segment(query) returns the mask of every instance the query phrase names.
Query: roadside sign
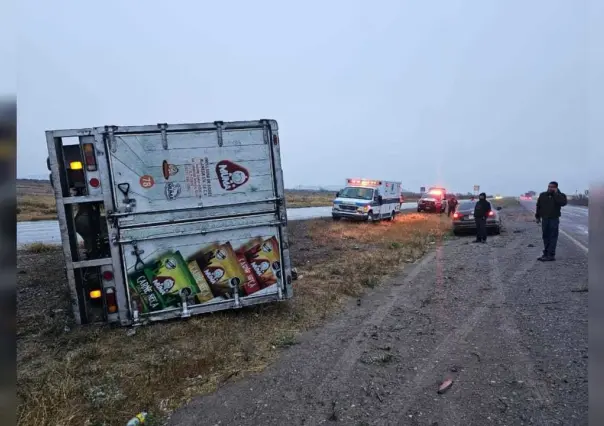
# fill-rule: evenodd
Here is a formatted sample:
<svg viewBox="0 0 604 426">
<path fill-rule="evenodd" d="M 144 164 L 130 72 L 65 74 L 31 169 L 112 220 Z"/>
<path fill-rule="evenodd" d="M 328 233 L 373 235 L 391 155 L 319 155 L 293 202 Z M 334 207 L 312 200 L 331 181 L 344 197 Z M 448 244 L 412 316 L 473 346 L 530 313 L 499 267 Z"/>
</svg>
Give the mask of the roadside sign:
<svg viewBox="0 0 604 426">
<path fill-rule="evenodd" d="M 474 185 L 474 192 L 478 192 L 480 190 L 480 186 L 478 185 Z"/>
<path fill-rule="evenodd" d="M 420 187 L 420 193 L 425 193 L 426 191 L 426 187 Z"/>
</svg>

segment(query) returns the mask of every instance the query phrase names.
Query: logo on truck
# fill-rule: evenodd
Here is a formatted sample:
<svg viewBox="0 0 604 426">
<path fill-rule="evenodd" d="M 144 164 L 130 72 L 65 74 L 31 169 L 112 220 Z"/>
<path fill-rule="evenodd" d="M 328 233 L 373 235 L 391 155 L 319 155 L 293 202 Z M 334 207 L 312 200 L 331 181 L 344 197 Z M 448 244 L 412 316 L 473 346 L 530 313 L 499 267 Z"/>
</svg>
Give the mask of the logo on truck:
<svg viewBox="0 0 604 426">
<path fill-rule="evenodd" d="M 162 173 L 165 179 L 167 180 L 172 176 L 173 176 L 178 173 L 179 169 L 176 165 L 170 164 L 165 160 L 164 160 L 162 164 Z"/>
<path fill-rule="evenodd" d="M 216 173 L 217 173 L 219 182 L 222 188 L 228 191 L 231 191 L 245 184 L 249 179 L 249 172 L 241 166 L 227 160 L 222 160 L 216 164 Z"/>
<path fill-rule="evenodd" d="M 164 189 L 165 195 L 167 200 L 175 200 L 181 193 L 181 187 L 179 183 L 177 183 L 169 182 L 165 184 L 165 191 Z"/>
</svg>

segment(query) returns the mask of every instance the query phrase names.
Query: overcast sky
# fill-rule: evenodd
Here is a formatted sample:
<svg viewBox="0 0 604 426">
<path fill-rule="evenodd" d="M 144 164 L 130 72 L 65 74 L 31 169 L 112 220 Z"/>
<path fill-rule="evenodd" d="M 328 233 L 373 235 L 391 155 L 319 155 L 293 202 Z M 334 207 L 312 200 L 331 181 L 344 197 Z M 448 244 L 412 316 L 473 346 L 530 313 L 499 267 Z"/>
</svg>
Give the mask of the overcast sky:
<svg viewBox="0 0 604 426">
<path fill-rule="evenodd" d="M 474 183 L 491 193 L 517 194 L 530 189 L 543 190 L 551 179 L 559 180 L 561 189 L 571 194 L 588 187 L 586 123 L 587 117 L 587 8 L 582 0 L 483 1 L 364 1 L 342 0 L 293 2 L 259 1 L 32 1 L 22 0 L 19 26 L 18 77 L 19 108 L 18 177 L 46 175 L 44 130 L 118 124 L 122 125 L 273 118 L 279 121 L 286 186 L 340 184 L 347 176 L 400 180 L 408 190 L 440 183 L 455 191 L 471 191 Z"/>
</svg>

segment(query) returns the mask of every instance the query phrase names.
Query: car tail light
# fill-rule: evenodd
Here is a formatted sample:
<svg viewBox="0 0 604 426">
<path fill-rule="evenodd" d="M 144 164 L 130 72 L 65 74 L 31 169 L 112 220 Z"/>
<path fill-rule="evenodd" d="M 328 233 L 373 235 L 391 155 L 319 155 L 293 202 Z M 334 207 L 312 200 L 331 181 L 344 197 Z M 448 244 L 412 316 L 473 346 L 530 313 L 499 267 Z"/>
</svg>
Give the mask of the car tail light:
<svg viewBox="0 0 604 426">
<path fill-rule="evenodd" d="M 461 216 L 457 213 L 454 213 L 453 216 L 454 219 L 457 219 Z"/>
<path fill-rule="evenodd" d="M 494 212 L 493 211 L 489 211 L 488 215 L 490 216 L 494 216 Z"/>
<path fill-rule="evenodd" d="M 110 287 L 105 289 L 105 299 L 108 313 L 113 313 L 117 312 L 117 303 L 115 291 L 114 287 Z"/>
<path fill-rule="evenodd" d="M 94 147 L 92 143 L 83 143 L 82 148 L 84 154 L 84 158 L 86 166 L 86 170 L 90 172 L 97 171 L 97 167 L 96 158 L 94 150 Z"/>
<path fill-rule="evenodd" d="M 92 186 L 94 188 L 98 188 L 100 186 L 100 182 L 99 179 L 95 178 L 91 178 L 89 182 L 90 186 Z"/>
</svg>

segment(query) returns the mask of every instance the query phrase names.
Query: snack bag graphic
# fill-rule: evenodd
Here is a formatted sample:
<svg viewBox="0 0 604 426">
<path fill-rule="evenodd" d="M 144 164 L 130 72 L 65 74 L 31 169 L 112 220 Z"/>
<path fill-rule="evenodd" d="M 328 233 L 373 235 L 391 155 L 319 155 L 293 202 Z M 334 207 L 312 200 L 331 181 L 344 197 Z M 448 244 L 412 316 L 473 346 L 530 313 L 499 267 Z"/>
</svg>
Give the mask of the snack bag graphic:
<svg viewBox="0 0 604 426">
<path fill-rule="evenodd" d="M 276 283 L 281 276 L 281 265 L 278 240 L 273 236 L 254 245 L 245 251 L 246 258 L 251 266 L 253 271 L 256 276 L 261 288 L 265 288 Z"/>
<path fill-rule="evenodd" d="M 260 285 L 245 255 L 245 247 L 239 247 L 235 253 L 241 267 L 245 275 L 245 281 L 242 286 L 245 295 L 249 295 L 261 289 Z"/>
<path fill-rule="evenodd" d="M 210 287 L 204 277 L 203 273 L 200 268 L 198 263 L 194 260 L 190 260 L 187 264 L 190 271 L 199 289 L 199 292 L 196 296 L 198 303 L 204 303 L 214 298 Z"/>
<path fill-rule="evenodd" d="M 144 268 L 143 270 L 131 272 L 128 276 L 128 282 L 130 290 L 131 299 L 137 303 L 139 312 L 146 313 L 161 310 L 165 308 L 165 304 L 163 299 L 155 290 L 149 277 L 153 277 L 153 271 L 148 268 Z"/>
<path fill-rule="evenodd" d="M 245 281 L 245 275 L 230 243 L 227 243 L 219 245 L 215 244 L 191 258 L 199 265 L 199 266 L 206 281 L 210 287 L 214 296 L 219 297 L 229 298 L 233 297 L 235 291 L 242 295 L 242 285 Z"/>
<path fill-rule="evenodd" d="M 160 295 L 166 306 L 177 306 L 181 301 L 181 294 L 188 298 L 186 299 L 194 300 L 193 296 L 197 295 L 200 291 L 198 286 L 183 258 L 179 251 L 169 252 L 163 255 L 157 260 L 151 282 L 155 291 Z"/>
</svg>

